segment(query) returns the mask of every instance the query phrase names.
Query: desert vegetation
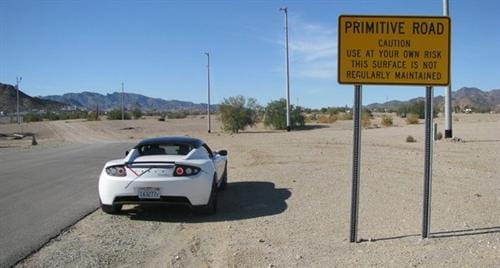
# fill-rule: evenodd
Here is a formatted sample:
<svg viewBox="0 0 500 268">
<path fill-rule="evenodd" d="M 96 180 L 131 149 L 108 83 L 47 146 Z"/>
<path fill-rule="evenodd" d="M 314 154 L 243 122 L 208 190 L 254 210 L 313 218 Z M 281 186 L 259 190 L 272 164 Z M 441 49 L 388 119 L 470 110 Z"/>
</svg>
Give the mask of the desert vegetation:
<svg viewBox="0 0 500 268">
<path fill-rule="evenodd" d="M 241 130 L 244 130 L 247 126 L 252 126 L 256 123 L 258 114 L 257 115 L 258 105 L 256 99 L 250 98 L 246 99 L 245 97 L 241 96 L 235 96 L 224 99 L 220 106 L 219 111 L 219 120 L 221 121 L 223 130 L 233 133 L 237 133 Z"/>
<path fill-rule="evenodd" d="M 264 113 L 264 126 L 276 129 L 286 129 L 286 100 L 284 99 L 274 101 L 270 102 L 266 107 Z M 302 114 L 301 108 L 290 104 L 290 113 L 291 127 L 301 127 L 305 125 L 305 118 Z"/>
</svg>

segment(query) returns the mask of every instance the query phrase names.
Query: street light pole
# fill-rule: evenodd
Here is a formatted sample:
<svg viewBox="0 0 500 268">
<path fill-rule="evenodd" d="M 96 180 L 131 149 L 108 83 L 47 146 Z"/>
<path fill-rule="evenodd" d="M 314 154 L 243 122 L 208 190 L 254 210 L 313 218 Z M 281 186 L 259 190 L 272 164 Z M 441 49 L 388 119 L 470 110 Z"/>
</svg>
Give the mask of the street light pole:
<svg viewBox="0 0 500 268">
<path fill-rule="evenodd" d="M 121 99 L 122 99 L 121 108 L 122 122 L 124 119 L 124 84 L 122 81 L 121 86 L 122 90 Z"/>
<path fill-rule="evenodd" d="M 210 105 L 211 107 L 210 98 L 210 55 L 207 51 L 205 54 L 207 57 L 207 88 L 208 94 L 207 92 L 208 98 L 207 112 L 208 116 L 208 133 L 211 133 L 211 128 L 210 109 Z"/>
<path fill-rule="evenodd" d="M 452 89 L 451 76 L 449 85 L 445 88 L 445 102 L 444 106 L 445 124 L 445 138 L 452 138 L 453 134 L 452 133 L 452 99 L 451 97 L 452 93 Z M 449 16 L 449 0 L 443 0 L 443 15 L 445 16 Z M 451 75 L 451 70 L 450 72 L 450 77 Z"/>
<path fill-rule="evenodd" d="M 285 8 L 280 8 L 280 11 L 283 11 L 285 15 L 285 43 L 286 49 L 286 81 L 287 88 L 286 97 L 287 95 L 286 102 L 286 119 L 287 131 L 291 131 L 290 114 L 290 88 L 289 67 L 289 55 L 288 34 L 288 12 L 287 7 L 283 7 Z"/>
<path fill-rule="evenodd" d="M 19 88 L 19 84 L 22 79 L 22 77 L 16 77 L 16 92 L 17 98 L 16 111 L 17 123 L 20 124 L 20 109 Z"/>
</svg>

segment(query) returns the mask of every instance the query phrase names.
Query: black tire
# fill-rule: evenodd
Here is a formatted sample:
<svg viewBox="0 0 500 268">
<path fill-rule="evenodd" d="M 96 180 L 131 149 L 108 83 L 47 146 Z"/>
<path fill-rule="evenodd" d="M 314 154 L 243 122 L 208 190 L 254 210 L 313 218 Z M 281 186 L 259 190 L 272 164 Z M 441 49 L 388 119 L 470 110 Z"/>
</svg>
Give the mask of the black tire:
<svg viewBox="0 0 500 268">
<path fill-rule="evenodd" d="M 226 162 L 223 175 L 222 174 L 221 182 L 219 186 L 219 190 L 223 191 L 224 190 L 227 188 L 227 160 Z"/>
<path fill-rule="evenodd" d="M 195 206 L 194 209 L 195 213 L 202 215 L 212 215 L 216 213 L 217 205 L 217 193 L 216 176 L 214 176 L 212 185 L 210 197 L 208 202 L 207 205 Z"/>
<path fill-rule="evenodd" d="M 122 206 L 123 205 L 107 205 L 101 204 L 101 207 L 102 211 L 108 214 L 119 214 L 121 212 Z"/>
</svg>

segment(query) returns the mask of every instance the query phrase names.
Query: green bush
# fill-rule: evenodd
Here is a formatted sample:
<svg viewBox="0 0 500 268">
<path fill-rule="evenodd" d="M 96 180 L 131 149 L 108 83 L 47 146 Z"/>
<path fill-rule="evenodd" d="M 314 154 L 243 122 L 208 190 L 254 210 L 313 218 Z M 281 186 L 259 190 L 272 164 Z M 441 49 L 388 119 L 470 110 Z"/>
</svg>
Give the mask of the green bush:
<svg viewBox="0 0 500 268">
<path fill-rule="evenodd" d="M 31 112 L 29 112 L 23 116 L 23 121 L 27 123 L 31 122 L 35 122 L 42 121 L 43 119 L 41 115 Z"/>
<path fill-rule="evenodd" d="M 166 117 L 169 119 L 183 119 L 187 117 L 189 113 L 187 111 L 181 110 L 179 111 L 169 111 L 165 113 Z"/>
<path fill-rule="evenodd" d="M 219 107 L 219 114 L 220 112 L 219 120 L 221 121 L 223 130 L 228 131 L 232 133 L 237 133 L 241 130 L 243 130 L 248 126 L 252 126 L 255 124 L 257 117 L 257 113 L 256 109 L 258 105 L 255 99 L 251 98 L 247 100 L 243 96 L 239 96 L 231 97 L 223 100 Z"/>
<path fill-rule="evenodd" d="M 142 111 L 138 108 L 136 108 L 131 111 L 132 115 L 134 118 L 135 119 L 140 119 L 143 115 Z"/>
<path fill-rule="evenodd" d="M 402 117 L 404 118 L 409 114 L 416 114 L 420 119 L 424 119 L 425 117 L 425 101 L 416 101 L 405 105 L 401 105 L 397 111 L 397 115 Z M 436 108 L 438 107 L 434 107 L 433 112 L 433 117 L 436 118 L 439 111 L 440 110 Z"/>
<path fill-rule="evenodd" d="M 121 120 L 122 118 L 122 113 L 120 109 L 116 109 L 109 111 L 107 114 L 107 119 L 110 120 Z M 124 119 L 126 120 L 130 120 L 131 118 L 130 114 L 129 113 L 125 111 L 124 114 Z"/>
<path fill-rule="evenodd" d="M 275 129 L 286 129 L 287 125 L 286 124 L 286 99 L 281 99 L 279 100 L 273 101 L 268 104 L 265 109 L 264 120 L 264 125 L 271 127 Z M 300 127 L 305 125 L 305 118 L 302 114 L 300 107 L 296 107 L 290 104 L 290 111 L 291 127 Z"/>
</svg>

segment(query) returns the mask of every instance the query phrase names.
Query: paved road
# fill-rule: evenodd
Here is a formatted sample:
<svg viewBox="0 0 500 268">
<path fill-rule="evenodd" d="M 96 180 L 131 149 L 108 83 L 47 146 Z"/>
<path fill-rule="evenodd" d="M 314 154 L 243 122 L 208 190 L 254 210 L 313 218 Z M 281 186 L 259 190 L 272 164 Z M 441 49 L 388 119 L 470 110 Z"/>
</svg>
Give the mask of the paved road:
<svg viewBox="0 0 500 268">
<path fill-rule="evenodd" d="M 105 161 L 123 157 L 125 151 L 133 144 L 115 143 L 101 143 L 103 144 L 67 145 L 61 147 L 24 152 L 0 154 L 0 267 L 10 266 L 38 248 L 65 228 L 71 225 L 98 207 L 97 183 L 98 175 Z"/>
</svg>

